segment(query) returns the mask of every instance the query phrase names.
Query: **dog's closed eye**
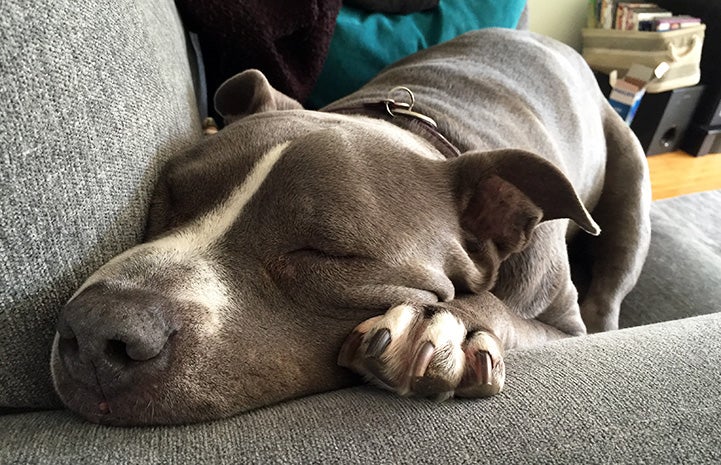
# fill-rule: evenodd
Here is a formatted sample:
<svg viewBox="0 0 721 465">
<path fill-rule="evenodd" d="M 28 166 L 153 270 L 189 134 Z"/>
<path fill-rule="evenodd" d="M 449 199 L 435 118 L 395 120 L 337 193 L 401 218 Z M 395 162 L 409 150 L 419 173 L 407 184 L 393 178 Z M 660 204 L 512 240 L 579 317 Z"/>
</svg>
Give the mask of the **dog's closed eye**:
<svg viewBox="0 0 721 465">
<path fill-rule="evenodd" d="M 307 258 L 324 259 L 347 260 L 369 259 L 371 258 L 359 254 L 347 252 L 323 249 L 307 246 L 309 247 L 304 247 L 291 251 L 288 255 L 294 258 Z"/>
</svg>

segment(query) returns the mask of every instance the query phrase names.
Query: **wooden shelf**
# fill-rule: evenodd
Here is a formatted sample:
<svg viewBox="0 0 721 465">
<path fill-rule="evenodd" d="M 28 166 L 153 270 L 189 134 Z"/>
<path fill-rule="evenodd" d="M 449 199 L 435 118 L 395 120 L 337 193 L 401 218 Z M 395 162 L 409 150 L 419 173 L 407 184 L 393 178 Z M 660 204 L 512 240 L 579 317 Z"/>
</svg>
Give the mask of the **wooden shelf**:
<svg viewBox="0 0 721 465">
<path fill-rule="evenodd" d="M 695 157 L 681 151 L 647 157 L 650 172 L 653 200 L 677 196 L 685 194 L 717 189 L 721 189 L 721 153 Z"/>
</svg>

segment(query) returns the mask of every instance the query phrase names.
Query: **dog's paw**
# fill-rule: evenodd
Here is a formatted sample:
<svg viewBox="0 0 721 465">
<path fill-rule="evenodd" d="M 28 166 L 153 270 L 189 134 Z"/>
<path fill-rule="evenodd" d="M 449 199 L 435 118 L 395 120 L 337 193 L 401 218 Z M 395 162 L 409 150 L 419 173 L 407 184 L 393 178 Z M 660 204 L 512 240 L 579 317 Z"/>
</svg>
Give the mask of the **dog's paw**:
<svg viewBox="0 0 721 465">
<path fill-rule="evenodd" d="M 505 368 L 501 343 L 494 335 L 486 331 L 468 332 L 464 324 L 450 312 L 440 307 L 420 307 L 404 304 L 392 308 L 383 315 L 369 319 L 357 326 L 342 346 L 338 359 L 340 365 L 351 369 L 383 387 L 403 395 L 416 395 L 436 398 L 442 400 L 453 396 L 472 397 L 483 397 L 495 395 L 502 390 L 505 379 Z"/>
</svg>

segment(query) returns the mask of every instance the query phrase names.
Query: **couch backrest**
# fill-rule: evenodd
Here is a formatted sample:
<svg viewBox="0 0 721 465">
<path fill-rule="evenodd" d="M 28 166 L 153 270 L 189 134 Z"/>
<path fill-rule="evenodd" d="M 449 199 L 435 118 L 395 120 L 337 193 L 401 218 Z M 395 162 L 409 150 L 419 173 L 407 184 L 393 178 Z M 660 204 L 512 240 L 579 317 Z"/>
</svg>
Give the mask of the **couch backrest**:
<svg viewBox="0 0 721 465">
<path fill-rule="evenodd" d="M 199 137 L 200 126 L 183 29 L 171 0 L 87 0 L 4 0 L 0 4 L 0 260 L 0 408 L 54 407 L 60 405 L 51 385 L 49 358 L 58 310 L 85 278 L 105 261 L 141 240 L 151 189 L 163 161 Z"/>
</svg>

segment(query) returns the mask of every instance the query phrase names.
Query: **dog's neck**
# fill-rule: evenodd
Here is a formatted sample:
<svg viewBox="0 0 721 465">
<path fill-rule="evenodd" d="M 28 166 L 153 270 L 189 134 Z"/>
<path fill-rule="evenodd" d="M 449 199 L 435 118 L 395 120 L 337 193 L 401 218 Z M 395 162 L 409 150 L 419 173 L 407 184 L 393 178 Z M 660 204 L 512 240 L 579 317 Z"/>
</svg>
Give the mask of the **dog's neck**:
<svg viewBox="0 0 721 465">
<path fill-rule="evenodd" d="M 457 157 L 461 154 L 460 150 L 438 131 L 435 121 L 425 115 L 412 111 L 412 106 L 400 105 L 386 99 L 364 102 L 355 105 L 323 109 L 322 111 L 330 113 L 353 114 L 385 120 L 397 126 L 414 133 L 431 143 L 442 155 L 448 159 Z"/>
</svg>

